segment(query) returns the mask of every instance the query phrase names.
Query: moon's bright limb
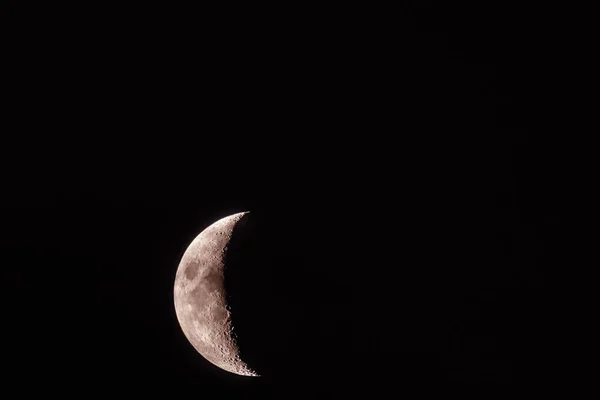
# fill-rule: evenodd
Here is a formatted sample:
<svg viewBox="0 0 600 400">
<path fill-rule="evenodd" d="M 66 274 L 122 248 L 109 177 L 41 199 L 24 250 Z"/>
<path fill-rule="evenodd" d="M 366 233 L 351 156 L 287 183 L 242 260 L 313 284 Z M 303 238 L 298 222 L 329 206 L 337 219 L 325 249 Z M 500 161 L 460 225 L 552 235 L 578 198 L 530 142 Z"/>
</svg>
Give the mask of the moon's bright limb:
<svg viewBox="0 0 600 400">
<path fill-rule="evenodd" d="M 226 301 L 224 283 L 224 256 L 233 231 L 239 221 L 248 212 L 242 212 L 221 219 L 209 226 L 194 239 L 185 252 L 179 265 L 176 274 L 174 289 L 174 301 L 177 318 L 187 339 L 200 354 L 213 364 L 225 370 L 239 375 L 258 376 L 240 357 L 238 346 L 232 333 L 231 315 Z"/>
</svg>

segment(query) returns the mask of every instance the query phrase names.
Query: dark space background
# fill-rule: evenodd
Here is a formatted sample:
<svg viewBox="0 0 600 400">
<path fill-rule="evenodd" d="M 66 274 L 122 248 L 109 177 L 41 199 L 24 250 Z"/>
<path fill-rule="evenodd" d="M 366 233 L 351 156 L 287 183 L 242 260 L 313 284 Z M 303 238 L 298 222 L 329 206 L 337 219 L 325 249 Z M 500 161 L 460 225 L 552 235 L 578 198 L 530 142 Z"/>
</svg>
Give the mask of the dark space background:
<svg viewBox="0 0 600 400">
<path fill-rule="evenodd" d="M 568 354 L 567 277 L 555 271 L 573 264 L 574 237 L 569 228 L 569 146 L 564 133 L 568 99 L 559 59 L 565 46 L 556 23 L 559 10 L 525 8 L 508 2 L 425 2 L 392 9 L 339 6 L 226 6 L 213 8 L 152 3 L 111 6 L 5 6 L 4 89 L 0 241 L 3 291 L 4 381 L 26 391 L 68 393 L 221 395 L 230 398 L 287 398 L 340 395 L 396 396 L 433 391 L 444 393 L 455 386 L 544 388 L 567 382 L 572 365 L 562 361 Z M 174 315 L 172 289 L 177 265 L 188 244 L 201 230 L 223 216 L 249 209 L 257 227 L 243 238 L 256 246 L 232 284 L 242 351 L 271 375 L 257 380 L 233 376 L 210 365 L 187 343 Z"/>
</svg>

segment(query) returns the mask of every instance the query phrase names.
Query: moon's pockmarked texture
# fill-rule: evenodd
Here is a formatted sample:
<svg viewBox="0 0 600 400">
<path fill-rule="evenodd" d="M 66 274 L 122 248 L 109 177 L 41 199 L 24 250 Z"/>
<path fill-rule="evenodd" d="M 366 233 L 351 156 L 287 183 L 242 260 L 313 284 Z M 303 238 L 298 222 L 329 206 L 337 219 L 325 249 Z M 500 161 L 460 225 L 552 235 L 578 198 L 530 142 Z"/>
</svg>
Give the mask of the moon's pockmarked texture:
<svg viewBox="0 0 600 400">
<path fill-rule="evenodd" d="M 248 212 L 243 212 L 226 217 L 215 222 L 199 234 L 187 248 L 177 269 L 174 288 L 174 299 L 176 314 L 181 327 L 188 340 L 201 355 L 213 364 L 225 370 L 239 375 L 258 376 L 240 357 L 239 349 L 234 337 L 230 311 L 227 303 L 224 283 L 225 253 L 233 231 L 239 221 Z"/>
</svg>

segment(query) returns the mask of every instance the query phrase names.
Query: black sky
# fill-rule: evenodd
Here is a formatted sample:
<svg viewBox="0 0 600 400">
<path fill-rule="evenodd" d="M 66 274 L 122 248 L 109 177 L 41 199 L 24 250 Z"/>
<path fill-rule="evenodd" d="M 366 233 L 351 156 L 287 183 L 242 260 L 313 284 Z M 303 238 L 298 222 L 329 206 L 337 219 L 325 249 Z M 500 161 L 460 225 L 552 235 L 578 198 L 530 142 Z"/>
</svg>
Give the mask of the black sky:
<svg viewBox="0 0 600 400">
<path fill-rule="evenodd" d="M 76 7 L 15 10 L 8 31 L 10 72 L 3 77 L 12 89 L 5 114 L 13 117 L 3 155 L 1 253 L 6 297 L 4 319 L 10 379 L 31 390 L 32 374 L 41 387 L 74 393 L 91 390 L 135 394 L 177 389 L 195 395 L 218 393 L 229 398 L 366 393 L 399 396 L 415 390 L 442 390 L 453 385 L 540 386 L 562 375 L 557 344 L 561 290 L 551 284 L 554 269 L 569 258 L 563 229 L 565 201 L 556 187 L 567 180 L 556 158 L 561 117 L 556 101 L 562 85 L 551 62 L 556 36 L 540 12 L 509 5 L 442 4 L 427 1 L 394 10 L 343 7 L 284 9 L 174 7 L 151 3 L 117 8 Z M 176 322 L 172 300 L 174 273 L 185 248 L 202 229 L 224 215 L 247 210 L 269 222 L 274 241 L 272 262 L 285 271 L 271 282 L 282 333 L 289 340 L 275 378 L 254 380 L 234 377 L 211 366 L 190 347 Z"/>
</svg>

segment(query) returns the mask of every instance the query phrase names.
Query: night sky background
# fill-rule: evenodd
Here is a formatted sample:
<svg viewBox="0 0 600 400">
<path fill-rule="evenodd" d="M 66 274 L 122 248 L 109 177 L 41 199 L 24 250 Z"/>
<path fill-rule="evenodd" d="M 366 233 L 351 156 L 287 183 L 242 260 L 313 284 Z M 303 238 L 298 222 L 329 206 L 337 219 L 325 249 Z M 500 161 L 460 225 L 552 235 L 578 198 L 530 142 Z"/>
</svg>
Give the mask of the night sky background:
<svg viewBox="0 0 600 400">
<path fill-rule="evenodd" d="M 5 380 L 21 390 L 66 393 L 219 395 L 228 398 L 299 398 L 366 393 L 369 398 L 433 391 L 444 394 L 452 386 L 544 387 L 567 378 L 563 358 L 566 288 L 556 284 L 556 268 L 573 263 L 565 199 L 570 181 L 562 164 L 568 156 L 560 128 L 564 122 L 563 86 L 552 58 L 562 49 L 553 23 L 538 10 L 519 8 L 507 2 L 424 2 L 393 9 L 353 7 L 264 6 L 178 7 L 149 2 L 124 6 L 5 7 L 5 57 L 11 69 L 3 75 L 8 102 L 4 110 L 7 139 L 2 147 L 1 248 Z M 260 248 L 234 283 L 240 333 L 248 356 L 272 372 L 271 378 L 239 378 L 216 368 L 199 356 L 186 340 L 175 317 L 172 291 L 176 269 L 186 247 L 201 230 L 223 216 L 249 209 L 261 226 L 247 236 Z"/>
</svg>

